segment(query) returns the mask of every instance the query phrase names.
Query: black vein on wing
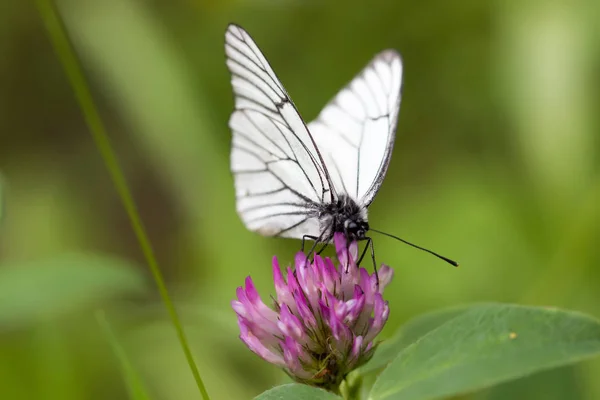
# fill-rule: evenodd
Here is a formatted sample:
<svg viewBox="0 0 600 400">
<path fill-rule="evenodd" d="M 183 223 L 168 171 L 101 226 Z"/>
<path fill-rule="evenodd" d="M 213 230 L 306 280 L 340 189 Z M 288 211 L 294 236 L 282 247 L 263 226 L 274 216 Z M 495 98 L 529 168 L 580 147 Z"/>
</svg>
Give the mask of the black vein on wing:
<svg viewBox="0 0 600 400">
<path fill-rule="evenodd" d="M 261 114 L 267 118 L 278 121 L 283 123 L 283 118 L 280 113 L 276 110 L 270 109 L 263 104 L 254 99 L 248 97 L 240 94 L 236 94 L 236 99 L 242 99 L 261 109 L 252 108 L 248 106 L 244 107 L 237 107 L 236 105 L 236 110 L 243 111 L 254 111 Z"/>
<path fill-rule="evenodd" d="M 323 203 L 324 195 L 326 191 L 321 171 L 319 165 L 311 152 L 306 145 L 300 138 L 292 128 L 284 117 L 284 124 L 287 128 L 290 133 L 294 136 L 303 149 L 304 149 L 312 163 L 316 171 L 320 181 L 321 185 L 321 200 Z M 316 189 L 313 184 L 311 180 L 307 178 L 315 190 L 315 194 L 319 197 L 318 193 L 316 193 Z M 307 127 L 305 125 L 304 127 L 310 139 L 310 134 Z M 307 175 L 306 171 L 298 164 L 306 177 Z M 293 146 L 290 146 L 296 157 L 297 158 L 295 151 L 293 150 Z M 313 144 L 317 152 L 319 151 L 317 147 Z"/>
<path fill-rule="evenodd" d="M 269 85 L 262 79 L 260 80 L 266 84 L 265 86 L 270 89 L 274 93 L 270 94 L 268 93 L 263 86 L 260 86 L 254 83 L 246 77 L 239 74 L 233 71 L 231 71 L 232 78 L 238 78 L 246 82 L 258 90 L 278 109 L 280 108 L 285 101 L 285 99 L 282 100 L 279 94 Z M 236 87 L 232 79 L 232 85 L 237 96 L 238 94 L 238 87 Z M 272 99 L 274 97 L 281 101 L 277 102 Z M 247 69 L 245 70 L 247 71 L 253 72 Z M 236 62 L 230 59 L 228 59 L 231 61 Z"/>
<path fill-rule="evenodd" d="M 266 76 L 271 82 L 269 82 L 263 77 L 257 74 L 256 72 L 245 66 L 239 61 L 232 57 L 232 55 L 228 55 L 230 60 L 256 77 L 260 80 L 264 82 L 275 92 L 278 98 L 285 97 L 285 94 L 282 89 L 277 83 L 273 81 L 273 78 L 264 66 L 258 64 L 239 49 L 235 47 L 232 43 L 226 43 L 226 46 L 228 46 L 238 54 L 242 58 L 248 60 L 248 62 L 257 67 L 260 71 L 264 72 Z M 273 85 L 280 91 L 277 94 L 277 90 L 273 89 Z"/>
<path fill-rule="evenodd" d="M 247 219 L 245 220 L 247 224 L 249 224 L 257 222 L 276 217 L 287 216 L 306 216 L 312 214 L 312 211 L 290 211 L 288 212 L 282 212 L 265 215 Z"/>
<path fill-rule="evenodd" d="M 269 169 L 265 168 L 264 169 L 254 170 L 249 170 L 251 169 L 245 170 L 246 169 L 239 170 L 235 170 L 231 172 L 234 174 L 240 174 L 238 175 L 251 174 L 260 173 L 271 172 Z"/>
<path fill-rule="evenodd" d="M 250 63 L 257 67 L 260 70 L 268 74 L 265 70 L 262 65 L 260 65 L 243 51 L 241 48 L 237 47 L 237 43 L 235 43 L 230 41 L 225 43 L 226 49 L 229 48 L 238 55 L 242 58 L 246 59 Z M 231 60 L 233 57 L 233 55 L 228 54 L 228 56 Z"/>
<path fill-rule="evenodd" d="M 272 173 L 275 178 L 281 183 L 286 186 L 287 189 L 298 197 L 305 201 L 307 203 L 314 207 L 318 206 L 317 205 L 313 200 L 302 194 L 294 189 L 290 187 L 276 174 L 271 170 L 267 170 Z"/>
<path fill-rule="evenodd" d="M 247 153 L 252 155 L 263 163 L 263 164 L 268 165 L 272 161 L 279 161 L 288 160 L 288 158 L 283 158 L 275 154 L 267 148 L 256 142 L 252 139 L 241 132 L 235 131 L 240 137 L 247 141 L 252 145 L 261 150 L 267 153 L 271 156 L 275 158 L 275 160 L 266 160 L 261 156 L 253 150 L 242 145 L 244 143 L 232 144 L 232 148 L 236 148 Z"/>
<path fill-rule="evenodd" d="M 283 192 L 288 189 L 287 187 L 283 186 L 282 187 L 275 189 L 262 192 L 254 192 L 250 193 L 250 192 L 240 195 L 236 195 L 236 199 L 239 200 L 246 198 L 251 198 L 264 196 L 276 194 Z"/>
<path fill-rule="evenodd" d="M 286 135 L 278 124 L 272 121 L 273 124 L 279 131 L 288 145 L 294 157 L 295 162 L 303 174 L 306 179 L 310 184 L 318 199 L 319 196 L 318 191 L 313 181 L 309 177 L 307 172 L 300 164 L 298 160 L 298 156 L 294 148 L 289 141 Z M 296 137 L 304 147 L 320 179 L 321 185 L 321 193 L 323 194 L 325 190 L 323 186 L 323 181 L 321 177 L 320 173 L 314 159 L 312 155 L 300 140 L 297 136 Z M 284 121 L 283 125 L 290 132 L 295 136 L 295 134 L 288 124 Z"/>
<path fill-rule="evenodd" d="M 272 123 L 275 127 L 280 133 L 286 142 L 290 150 L 296 159 L 297 162 L 297 156 L 295 152 L 293 147 L 288 139 L 287 135 L 283 132 L 282 128 L 277 124 L 279 123 L 283 125 L 284 125 L 284 129 L 290 125 L 287 125 L 285 120 L 281 121 L 276 120 L 277 123 Z"/>
<path fill-rule="evenodd" d="M 317 207 L 317 203 L 316 203 L 311 199 L 287 185 L 281 178 L 270 169 L 265 168 L 258 170 L 234 170 L 231 172 L 235 175 L 244 175 L 264 173 L 269 173 L 273 175 L 273 177 L 283 185 L 284 185 L 285 189 L 289 191 L 296 196 L 304 201 L 308 204 L 311 206 L 305 208 L 312 208 L 310 209 Z M 244 197 L 249 197 L 248 195 Z"/>
<path fill-rule="evenodd" d="M 376 60 L 371 63 L 371 67 L 370 69 L 374 74 L 379 84 L 379 88 L 385 99 L 387 98 L 387 93 L 384 86 L 383 81 L 380 75 L 375 67 Z M 374 104 L 379 108 L 378 97 L 374 91 L 376 89 L 370 85 L 367 85 L 372 95 L 374 100 Z M 386 112 L 385 107 L 389 106 L 387 100 L 383 105 L 384 110 L 379 110 L 380 115 L 381 114 Z M 365 76 L 365 82 L 368 82 L 366 78 L 366 73 Z"/>
<path fill-rule="evenodd" d="M 357 149 L 357 146 L 345 135 L 336 127 L 331 124 L 327 119 L 321 118 L 316 121 L 323 125 L 330 130 L 330 131 L 338 136 L 351 147 Z"/>
<path fill-rule="evenodd" d="M 288 144 L 293 155 L 292 158 L 278 145 L 272 141 L 270 137 L 263 132 L 252 118 L 248 115 L 248 111 L 245 114 L 247 118 L 252 124 L 256 129 L 261 134 L 275 145 L 280 151 L 288 156 L 287 161 L 292 161 L 300 170 L 305 177 L 308 183 L 309 183 L 317 198 L 319 197 L 318 191 L 313 181 L 309 177 L 306 171 L 300 164 L 298 160 L 298 157 L 294 149 L 287 140 L 286 135 L 277 125 L 273 120 L 268 119 L 267 121 L 277 128 Z M 251 141 L 251 139 L 244 135 L 243 135 L 245 139 Z M 310 156 L 310 154 L 306 148 L 305 149 Z M 238 135 L 242 132 L 237 131 Z M 288 131 L 294 134 L 291 130 Z M 266 164 L 270 164 L 267 161 Z M 269 152 L 271 154 L 276 157 L 276 156 Z M 282 161 L 284 160 L 280 158 Z"/>
<path fill-rule="evenodd" d="M 362 123 L 362 119 L 349 112 L 346 108 L 342 107 L 338 101 L 337 97 L 331 102 L 330 106 L 333 106 L 337 108 L 345 114 L 348 118 L 352 120 L 358 124 Z M 342 90 L 349 90 L 346 88 Z"/>
<path fill-rule="evenodd" d="M 260 61 L 258 58 L 255 60 L 251 57 L 256 57 L 255 52 L 246 45 L 241 38 L 235 37 L 230 37 L 226 35 L 225 46 L 225 53 L 228 58 L 236 55 L 230 55 L 229 52 L 239 54 L 240 58 L 244 58 L 249 60 L 249 61 L 260 69 Z"/>
<path fill-rule="evenodd" d="M 302 200 L 314 207 L 316 203 L 311 199 L 290 187 L 285 182 L 276 172 L 269 168 L 269 164 L 280 161 L 293 161 L 291 160 L 285 159 L 266 161 L 256 153 L 248 149 L 237 146 L 239 145 L 235 145 L 231 146 L 250 155 L 256 158 L 257 160 L 265 165 L 265 169 L 255 170 L 233 170 L 232 173 L 235 174 L 242 174 L 263 173 L 268 172 L 277 180 L 288 190 Z"/>
<path fill-rule="evenodd" d="M 377 109 L 379 113 L 380 113 L 384 112 L 379 109 L 379 105 L 377 100 L 377 96 L 373 90 L 375 89 L 370 85 L 368 79 L 367 81 L 366 74 L 367 70 L 365 70 L 362 74 L 362 78 L 367 89 L 372 98 L 372 102 Z M 367 113 L 368 116 L 368 109 L 366 109 Z M 371 70 L 373 69 L 371 65 Z M 376 75 L 378 78 L 377 74 Z"/>
<path fill-rule="evenodd" d="M 293 229 L 296 228 L 301 225 L 308 221 L 310 218 L 311 217 L 308 217 L 304 218 L 298 222 L 288 227 L 278 231 L 278 232 L 273 235 L 275 236 L 280 236 L 280 235 Z"/>
<path fill-rule="evenodd" d="M 233 144 L 232 148 L 239 150 L 248 154 L 254 157 L 261 162 L 271 171 L 268 167 L 269 165 L 274 164 L 278 162 L 289 161 L 296 162 L 292 159 L 287 157 L 286 158 L 282 158 L 274 154 L 269 152 L 268 150 L 263 148 L 264 151 L 268 152 L 277 159 L 271 160 L 265 160 L 258 154 L 252 150 L 245 147 L 240 144 Z"/>
<path fill-rule="evenodd" d="M 267 171 L 274 172 L 269 169 L 269 165 L 277 162 L 290 160 L 286 158 L 279 158 L 275 155 L 271 153 L 273 157 L 277 158 L 274 160 L 270 160 L 266 161 L 258 154 L 254 151 L 238 144 L 233 144 L 231 148 L 244 152 L 249 155 L 255 158 L 265 166 L 265 171 L 261 170 L 257 170 L 257 172 L 263 172 Z M 235 173 L 239 172 L 236 169 Z M 253 171 L 251 170 L 245 170 L 248 171 Z"/>
<path fill-rule="evenodd" d="M 308 148 L 291 127 L 285 118 L 284 118 L 283 122 L 281 122 L 284 128 L 286 128 L 288 133 L 295 137 L 298 142 L 305 151 L 312 163 L 319 177 L 321 185 L 321 190 L 322 194 L 325 189 L 323 180 L 317 163 L 312 154 Z M 291 144 L 287 138 L 287 136 L 275 122 L 271 121 L 275 127 L 279 130 L 282 136 L 283 136 L 295 157 L 297 165 L 301 170 L 308 181 L 311 185 L 314 191 L 316 196 L 319 197 L 318 192 L 313 182 L 308 176 L 306 171 L 300 164 L 298 160 L 298 156 L 294 148 Z"/>
<path fill-rule="evenodd" d="M 259 133 L 264 137 L 291 160 L 295 162 L 299 166 L 296 154 L 292 150 L 293 158 L 274 140 L 262 130 L 260 128 L 254 119 L 253 119 L 248 111 L 242 111 L 243 113 Z M 267 121 L 274 125 L 273 121 L 267 117 Z M 265 114 L 260 114 L 263 115 Z"/>
<path fill-rule="evenodd" d="M 237 51 L 242 57 L 248 60 L 251 64 L 255 66 L 260 70 L 264 72 L 270 80 L 273 85 L 278 89 L 280 93 L 276 93 L 278 97 L 283 98 L 287 97 L 285 91 L 273 76 L 267 68 L 263 63 L 261 59 L 250 45 L 246 40 L 243 34 L 240 39 L 243 44 L 255 55 L 260 64 L 256 63 L 254 60 L 249 57 L 242 51 L 234 46 L 232 42 L 226 43 L 226 47 L 228 44 L 232 49 Z M 236 63 L 244 68 L 250 72 L 264 82 L 269 86 L 272 86 L 265 79 L 259 76 L 253 71 L 236 61 Z M 228 57 L 232 60 L 231 56 Z"/>
<path fill-rule="evenodd" d="M 239 211 L 244 213 L 249 212 L 256 211 L 267 208 L 273 207 L 286 206 L 302 208 L 307 210 L 312 209 L 310 206 L 305 203 L 289 202 L 279 202 L 275 203 L 269 203 L 254 205 L 244 208 L 240 208 Z"/>
<path fill-rule="evenodd" d="M 345 182 L 338 165 L 334 157 L 330 157 L 333 163 L 333 164 L 342 184 L 343 189 L 345 193 L 349 194 L 349 193 L 345 184 Z"/>
</svg>

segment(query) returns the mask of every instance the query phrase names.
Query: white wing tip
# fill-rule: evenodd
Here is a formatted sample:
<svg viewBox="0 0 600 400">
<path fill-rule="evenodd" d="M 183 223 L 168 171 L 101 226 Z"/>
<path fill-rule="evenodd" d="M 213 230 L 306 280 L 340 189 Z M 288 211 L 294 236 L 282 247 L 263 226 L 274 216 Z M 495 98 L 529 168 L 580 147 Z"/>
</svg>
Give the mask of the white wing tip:
<svg viewBox="0 0 600 400">
<path fill-rule="evenodd" d="M 386 49 L 377 54 L 373 59 L 370 65 L 373 66 L 381 62 L 385 63 L 391 70 L 393 74 L 397 74 L 402 76 L 403 70 L 403 65 L 402 58 L 398 51 L 391 49 Z"/>
<path fill-rule="evenodd" d="M 226 37 L 228 33 L 234 36 L 238 39 L 243 39 L 244 35 L 247 35 L 246 31 L 239 25 L 235 23 L 229 23 L 226 30 Z"/>
<path fill-rule="evenodd" d="M 390 64 L 396 62 L 402 63 L 402 60 L 400 55 L 398 51 L 394 49 L 387 49 L 380 52 L 375 56 L 375 60 L 382 60 L 385 62 Z"/>
</svg>

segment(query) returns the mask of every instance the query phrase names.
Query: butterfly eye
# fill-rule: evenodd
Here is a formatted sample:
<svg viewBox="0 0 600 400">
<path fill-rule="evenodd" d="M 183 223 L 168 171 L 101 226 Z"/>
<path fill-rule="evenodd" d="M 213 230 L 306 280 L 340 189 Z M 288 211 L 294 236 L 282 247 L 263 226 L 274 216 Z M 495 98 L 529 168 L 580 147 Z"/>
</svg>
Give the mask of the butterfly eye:
<svg viewBox="0 0 600 400">
<path fill-rule="evenodd" d="M 346 230 L 349 231 L 353 231 L 357 229 L 358 227 L 358 226 L 354 221 L 350 220 L 346 220 L 344 224 Z"/>
</svg>

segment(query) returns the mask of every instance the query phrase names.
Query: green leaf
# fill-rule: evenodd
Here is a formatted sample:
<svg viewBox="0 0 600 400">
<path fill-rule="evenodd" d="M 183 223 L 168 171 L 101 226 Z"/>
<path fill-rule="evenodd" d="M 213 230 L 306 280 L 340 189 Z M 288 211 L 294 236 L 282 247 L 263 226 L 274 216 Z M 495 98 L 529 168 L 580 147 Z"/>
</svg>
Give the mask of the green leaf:
<svg viewBox="0 0 600 400">
<path fill-rule="evenodd" d="M 141 272 L 126 261 L 115 258 L 91 254 L 69 254 L 30 263 L 18 263 L 0 266 L 0 326 L 5 327 L 27 324 L 34 324 L 44 319 L 92 306 L 114 297 L 128 293 L 141 293 L 146 286 Z"/>
<path fill-rule="evenodd" d="M 583 314 L 555 309 L 496 304 L 477 305 L 445 323 L 402 351 L 394 361 L 380 374 L 371 391 L 370 399 L 395 399 L 410 400 L 439 398 L 471 391 L 527 375 L 539 371 L 571 363 L 600 354 L 600 322 Z"/>
<path fill-rule="evenodd" d="M 494 400 L 517 399 L 570 400 L 579 400 L 594 398 L 586 392 L 580 365 L 570 365 L 567 366 L 537 373 L 533 375 L 498 385 L 488 390 L 482 391 L 472 396 L 470 400 Z"/>
<path fill-rule="evenodd" d="M 264 392 L 255 398 L 258 400 L 336 400 L 341 400 L 342 398 L 330 392 L 306 385 L 293 383 L 294 384 L 289 384 L 278 386 Z"/>
<path fill-rule="evenodd" d="M 472 305 L 449 308 L 421 315 L 410 320 L 400 328 L 396 334 L 391 338 L 382 342 L 378 347 L 372 359 L 365 365 L 358 370 L 361 375 L 380 370 L 396 358 L 401 351 L 427 333 L 468 310 L 474 306 Z"/>
</svg>

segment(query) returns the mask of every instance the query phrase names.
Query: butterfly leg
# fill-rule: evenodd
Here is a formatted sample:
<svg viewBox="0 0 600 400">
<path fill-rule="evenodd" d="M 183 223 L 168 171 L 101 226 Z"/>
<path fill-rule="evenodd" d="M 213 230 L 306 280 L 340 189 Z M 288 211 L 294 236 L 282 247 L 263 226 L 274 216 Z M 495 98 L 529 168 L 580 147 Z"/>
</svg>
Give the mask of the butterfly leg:
<svg viewBox="0 0 600 400">
<path fill-rule="evenodd" d="M 329 237 L 327 240 L 323 240 L 323 237 L 324 233 L 319 236 L 318 237 L 310 235 L 303 235 L 302 242 L 302 250 L 304 253 L 304 245 L 306 238 L 314 240 L 314 242 L 307 254 L 307 260 L 310 260 L 310 257 L 313 253 L 318 245 L 320 243 L 324 242 L 326 246 L 330 239 Z"/>
<path fill-rule="evenodd" d="M 371 238 L 366 238 L 367 243 L 366 244 L 359 259 L 358 260 L 357 264 L 359 267 L 364 257 L 365 256 L 368 249 Z"/>
<path fill-rule="evenodd" d="M 317 243 L 320 238 L 316 236 L 310 235 L 303 235 L 302 239 L 301 250 L 303 253 L 306 239 L 310 239 L 316 242 L 314 243 Z"/>
<path fill-rule="evenodd" d="M 373 240 L 369 237 L 364 238 L 367 242 L 361 256 L 358 261 L 357 265 L 361 265 L 360 264 L 366 254 L 367 249 L 370 248 L 371 252 L 371 256 L 373 264 L 375 276 L 376 276 L 377 286 L 379 286 L 379 281 L 375 256 Z"/>
<path fill-rule="evenodd" d="M 377 287 L 379 290 L 379 279 L 377 269 L 377 263 L 376 263 L 374 247 L 373 240 L 370 238 L 368 238 L 369 243 L 371 250 L 371 256 L 373 264 L 374 270 L 374 271 L 376 278 Z"/>
<path fill-rule="evenodd" d="M 328 240 L 324 240 L 323 242 L 323 246 L 321 248 L 317 253 L 319 255 L 321 254 L 330 243 L 331 238 L 330 240 L 329 238 Z"/>
</svg>

